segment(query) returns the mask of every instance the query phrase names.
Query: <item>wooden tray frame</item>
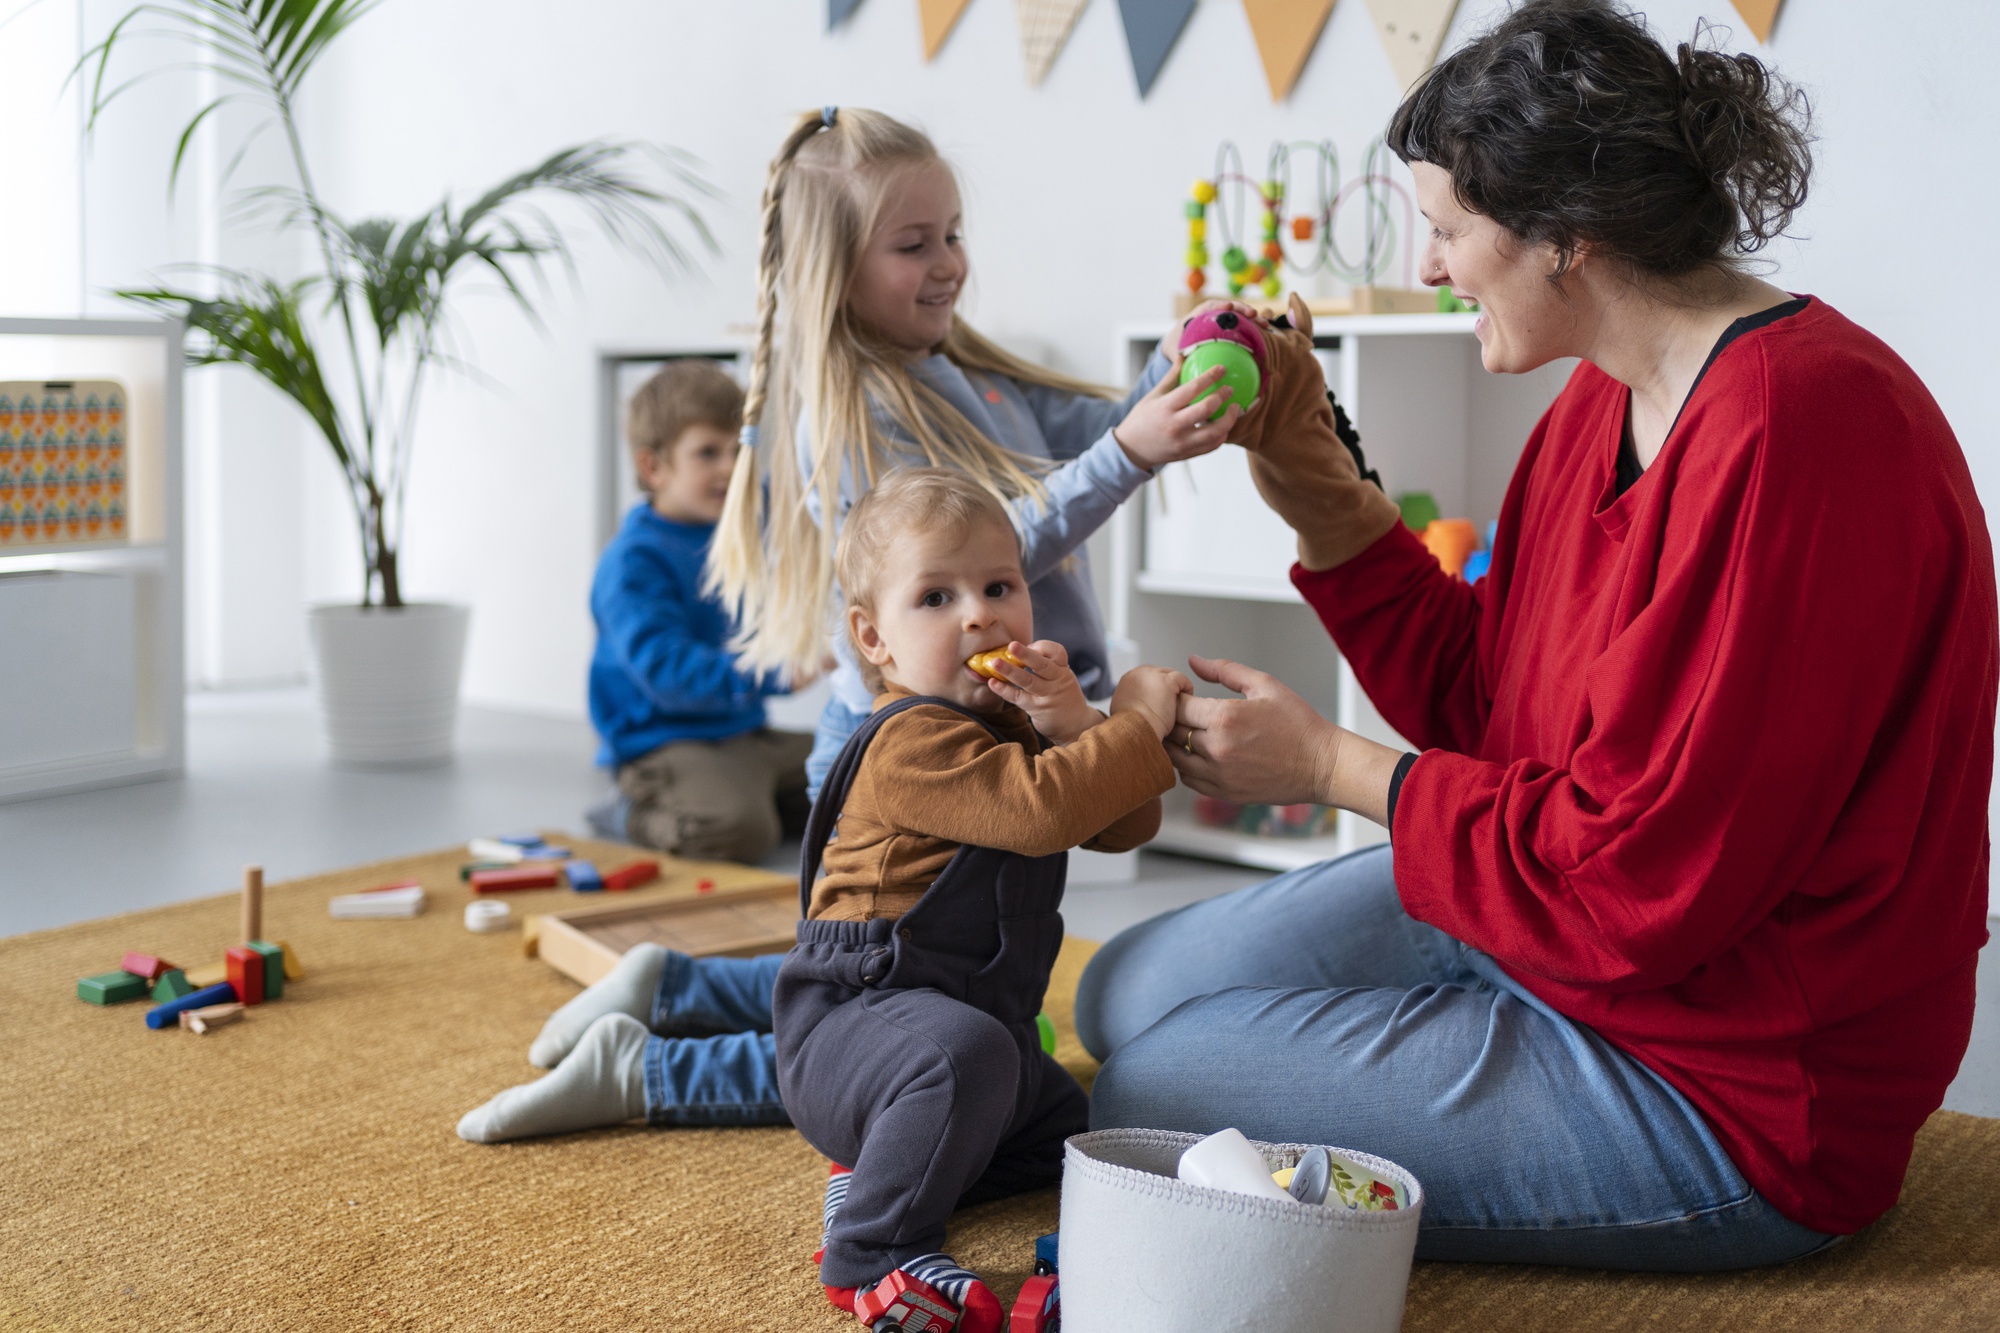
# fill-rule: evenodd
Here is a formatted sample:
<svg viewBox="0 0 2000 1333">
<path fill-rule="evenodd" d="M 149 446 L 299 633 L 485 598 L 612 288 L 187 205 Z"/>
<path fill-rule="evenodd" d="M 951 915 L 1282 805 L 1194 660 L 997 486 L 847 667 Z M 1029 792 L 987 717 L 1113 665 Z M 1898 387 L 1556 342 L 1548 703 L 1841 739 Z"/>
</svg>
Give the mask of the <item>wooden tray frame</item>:
<svg viewBox="0 0 2000 1333">
<path fill-rule="evenodd" d="M 635 903 L 610 903 L 538 915 L 529 920 L 523 949 L 531 956 L 538 955 L 557 970 L 586 986 L 604 977 L 622 955 L 589 933 L 589 927 L 650 919 L 690 918 L 741 905 L 781 901 L 789 910 L 789 922 L 782 931 L 745 929 L 721 945 L 682 950 L 695 955 L 746 956 L 788 950 L 796 939 L 798 885 L 795 881 L 787 880 L 690 896 L 658 899 Z"/>
</svg>

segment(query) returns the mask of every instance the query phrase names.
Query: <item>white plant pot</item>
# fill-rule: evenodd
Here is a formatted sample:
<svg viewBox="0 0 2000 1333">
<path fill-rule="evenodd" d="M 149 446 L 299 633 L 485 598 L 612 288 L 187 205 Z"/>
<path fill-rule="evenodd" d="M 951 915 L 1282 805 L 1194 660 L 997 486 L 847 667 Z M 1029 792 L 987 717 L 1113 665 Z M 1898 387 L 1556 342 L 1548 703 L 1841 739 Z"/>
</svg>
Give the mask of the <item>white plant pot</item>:
<svg viewBox="0 0 2000 1333">
<path fill-rule="evenodd" d="M 392 609 L 346 605 L 315 606 L 308 611 L 315 683 L 332 758 L 338 763 L 371 766 L 413 766 L 443 762 L 451 758 L 470 607 L 462 605 L 426 603 Z"/>
</svg>

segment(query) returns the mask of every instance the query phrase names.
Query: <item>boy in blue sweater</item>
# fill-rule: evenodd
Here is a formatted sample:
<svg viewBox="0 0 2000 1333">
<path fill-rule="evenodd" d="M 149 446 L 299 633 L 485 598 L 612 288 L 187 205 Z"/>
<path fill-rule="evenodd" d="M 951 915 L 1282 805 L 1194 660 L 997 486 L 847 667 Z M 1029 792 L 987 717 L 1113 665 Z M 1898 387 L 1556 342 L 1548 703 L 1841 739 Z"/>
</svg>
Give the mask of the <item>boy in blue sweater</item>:
<svg viewBox="0 0 2000 1333">
<path fill-rule="evenodd" d="M 734 466 L 743 399 L 741 390 L 719 367 L 705 359 L 674 361 L 640 388 L 629 408 L 627 434 L 640 486 L 651 499 L 633 508 L 598 562 L 590 602 L 598 636 L 589 676 L 590 715 L 602 741 L 599 762 L 615 771 L 616 796 L 590 812 L 591 823 L 602 833 L 691 858 L 758 862 L 777 844 L 787 823 L 802 828 L 807 804 L 803 766 L 812 738 L 767 729 L 764 698 L 788 688 L 778 676 L 746 674 L 725 646 L 731 627 L 721 607 L 701 592 L 702 569 Z"/>
</svg>

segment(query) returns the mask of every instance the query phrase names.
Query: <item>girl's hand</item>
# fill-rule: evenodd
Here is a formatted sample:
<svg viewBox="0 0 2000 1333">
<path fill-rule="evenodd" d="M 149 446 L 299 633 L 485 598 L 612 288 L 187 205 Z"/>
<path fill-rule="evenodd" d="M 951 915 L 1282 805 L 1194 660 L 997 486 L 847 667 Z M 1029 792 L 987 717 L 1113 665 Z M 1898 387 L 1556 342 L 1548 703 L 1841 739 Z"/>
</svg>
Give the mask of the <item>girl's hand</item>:
<svg viewBox="0 0 2000 1333">
<path fill-rule="evenodd" d="M 1141 713 L 1153 727 L 1154 732 L 1164 740 L 1175 726 L 1177 705 L 1182 696 L 1192 696 L 1193 684 L 1184 674 L 1170 669 L 1151 666 L 1141 666 L 1128 671 L 1120 680 L 1114 692 L 1110 707 L 1112 715 L 1129 711 Z"/>
<path fill-rule="evenodd" d="M 987 686 L 1003 699 L 1025 710 L 1040 732 L 1058 745 L 1070 743 L 1104 718 L 1087 703 L 1074 673 L 1069 667 L 1065 647 L 1049 639 L 1031 643 L 1009 642 L 1007 651 L 1026 666 L 1016 666 L 1004 659 L 993 662 L 993 669 L 1004 679 L 989 679 Z"/>
<path fill-rule="evenodd" d="M 1124 420 L 1113 431 L 1114 437 L 1134 464 L 1151 472 L 1168 463 L 1208 454 L 1223 444 L 1243 414 L 1243 407 L 1228 401 L 1232 391 L 1225 387 L 1196 404 L 1195 399 L 1220 381 L 1225 371 L 1219 365 L 1184 385 L 1178 382 L 1181 360 L 1176 352 L 1169 373 L 1133 407 Z M 1218 403 L 1227 403 L 1224 412 L 1210 420 Z"/>
</svg>

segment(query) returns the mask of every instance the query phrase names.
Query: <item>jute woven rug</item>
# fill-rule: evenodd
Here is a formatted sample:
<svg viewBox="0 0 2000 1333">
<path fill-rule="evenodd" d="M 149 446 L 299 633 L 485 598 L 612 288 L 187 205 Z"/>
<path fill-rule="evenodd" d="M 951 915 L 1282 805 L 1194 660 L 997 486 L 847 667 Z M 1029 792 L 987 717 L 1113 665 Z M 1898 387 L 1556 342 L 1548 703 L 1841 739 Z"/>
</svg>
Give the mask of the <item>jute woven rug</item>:
<svg viewBox="0 0 2000 1333">
<path fill-rule="evenodd" d="M 270 888 L 265 935 L 291 942 L 308 972 L 282 999 L 207 1037 L 144 1028 L 139 1003 L 102 1010 L 73 999 L 75 978 L 115 967 L 126 949 L 147 950 L 191 967 L 218 959 L 237 927 L 233 894 L 0 941 L 0 990 L 9 1060 L 0 1087 L 0 1329 L 851 1330 L 859 1326 L 825 1306 L 807 1257 L 816 1244 L 825 1163 L 789 1129 L 695 1131 L 624 1128 L 502 1146 L 465 1145 L 452 1132 L 457 1116 L 501 1088 L 534 1076 L 524 1052 L 544 1017 L 576 988 L 543 963 L 522 958 L 518 932 L 476 936 L 462 929 L 458 853 L 446 851 Z M 1700 1279 L 1418 1264 L 1406 1330 L 2000 1328 L 2000 1122 L 1942 1113 L 1923 1132 L 1901 1205 L 1884 1222 L 1829 1256 L 1779 1270 Z M 1008 1299 L 1030 1268 L 1032 1238 L 1057 1226 L 1057 1194 L 1051 1190 L 962 1213 L 949 1243 Z M 331 921 L 326 899 L 410 876 L 430 888 L 432 908 L 414 921 Z M 1051 998 L 1068 1064 L 1090 1072 L 1068 1024 L 1067 1002 L 1089 946 L 1067 948 Z M 652 897 L 691 893 L 696 879 L 749 883 L 763 872 L 676 864 Z M 513 894 L 516 915 L 573 904 L 568 893 Z"/>
</svg>

